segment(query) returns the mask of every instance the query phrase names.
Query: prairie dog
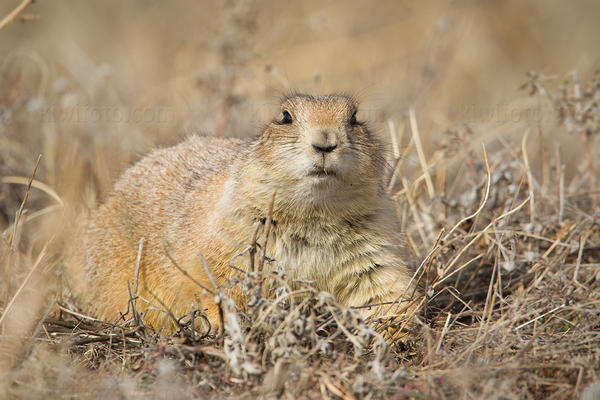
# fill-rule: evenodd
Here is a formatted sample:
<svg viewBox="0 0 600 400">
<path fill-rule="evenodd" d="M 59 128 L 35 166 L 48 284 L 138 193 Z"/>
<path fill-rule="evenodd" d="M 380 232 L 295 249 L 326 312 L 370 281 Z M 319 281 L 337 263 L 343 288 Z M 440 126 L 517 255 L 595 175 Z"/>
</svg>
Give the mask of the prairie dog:
<svg viewBox="0 0 600 400">
<path fill-rule="evenodd" d="M 203 286 L 213 288 L 203 263 L 204 258 L 217 284 L 222 285 L 237 272 L 230 267 L 233 257 L 247 248 L 257 222 L 264 221 L 272 195 L 276 192 L 272 216 L 274 221 L 266 252 L 291 276 L 312 281 L 317 289 L 330 292 L 345 306 L 358 306 L 401 300 L 400 313 L 408 311 L 407 301 L 416 291 L 392 201 L 385 195 L 383 145 L 356 116 L 358 104 L 353 98 L 337 95 L 316 96 L 297 94 L 284 99 L 278 116 L 255 139 L 241 140 L 193 136 L 174 147 L 156 150 L 126 171 L 119 180 L 107 201 L 97 209 L 85 232 L 77 262 L 70 267 L 75 292 L 96 316 L 108 320 L 115 320 L 128 309 L 129 295 L 127 284 L 133 282 L 140 240 L 144 241 L 140 260 L 138 294 L 160 308 L 153 299 L 159 298 L 178 317 L 190 312 L 192 305 L 203 310 L 212 324 L 219 324 L 218 310 L 213 297 L 174 267 L 172 259 Z M 146 324 L 169 331 L 175 328 L 160 310 L 149 310 L 145 317 Z M 237 257 L 235 263 L 238 268 L 249 269 L 249 257 Z M 367 315 L 391 306 L 385 306 L 361 309 Z M 138 299 L 137 310 L 145 310 L 149 304 Z"/>
</svg>

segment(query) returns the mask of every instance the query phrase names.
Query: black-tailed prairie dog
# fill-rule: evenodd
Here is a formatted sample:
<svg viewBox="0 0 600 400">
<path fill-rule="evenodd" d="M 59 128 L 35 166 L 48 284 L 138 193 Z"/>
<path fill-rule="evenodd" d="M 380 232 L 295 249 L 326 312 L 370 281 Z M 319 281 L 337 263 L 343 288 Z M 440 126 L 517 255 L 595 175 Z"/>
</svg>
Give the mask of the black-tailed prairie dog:
<svg viewBox="0 0 600 400">
<path fill-rule="evenodd" d="M 185 271 L 205 287 L 213 287 L 205 270 L 204 259 L 217 285 L 223 285 L 238 272 L 230 266 L 234 257 L 248 247 L 253 231 L 264 222 L 271 198 L 276 192 L 272 215 L 273 222 L 266 252 L 275 261 L 265 264 L 265 273 L 276 264 L 290 276 L 311 281 L 318 290 L 330 292 L 345 306 L 358 306 L 386 303 L 379 306 L 361 308 L 364 314 L 393 310 L 401 315 L 414 310 L 410 300 L 416 292 L 412 269 L 408 264 L 392 201 L 385 194 L 383 145 L 356 116 L 358 103 L 350 97 L 335 95 L 320 96 L 292 95 L 282 101 L 279 114 L 257 138 L 245 140 L 193 136 L 176 146 L 154 151 L 124 173 L 106 202 L 92 216 L 84 234 L 78 260 L 71 269 L 74 290 L 95 315 L 106 320 L 116 320 L 127 310 L 136 267 L 139 263 L 138 294 L 156 307 L 145 314 L 145 323 L 171 331 L 175 327 L 160 309 L 165 305 L 178 317 L 190 312 L 193 306 L 203 310 L 212 324 L 219 324 L 218 310 L 213 297 L 180 270 Z M 236 257 L 235 266 L 249 270 L 249 257 Z M 137 300 L 137 310 L 146 310 L 148 302 Z M 399 307 L 389 306 L 396 300 Z M 174 259 L 180 268 L 173 267 Z"/>
</svg>

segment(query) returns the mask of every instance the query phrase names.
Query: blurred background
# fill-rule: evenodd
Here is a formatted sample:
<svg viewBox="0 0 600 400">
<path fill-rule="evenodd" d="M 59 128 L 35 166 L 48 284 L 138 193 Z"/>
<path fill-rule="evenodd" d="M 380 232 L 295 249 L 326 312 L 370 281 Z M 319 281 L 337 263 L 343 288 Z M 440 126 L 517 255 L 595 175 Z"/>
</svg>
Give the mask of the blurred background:
<svg viewBox="0 0 600 400">
<path fill-rule="evenodd" d="M 154 147 L 173 144 L 194 133 L 222 136 L 249 136 L 258 134 L 262 125 L 273 117 L 280 97 L 292 91 L 319 93 L 342 92 L 355 95 L 363 103 L 359 118 L 370 121 L 384 139 L 397 142 L 399 151 L 406 147 L 411 135 L 407 122 L 407 110 L 414 109 L 426 158 L 442 147 L 458 143 L 458 161 L 464 151 L 479 151 L 483 141 L 492 152 L 495 148 L 518 147 L 526 129 L 533 129 L 528 143 L 534 167 L 544 151 L 553 153 L 554 143 L 560 144 L 568 176 L 579 167 L 580 137 L 557 129 L 558 118 L 544 95 L 533 95 L 526 84 L 530 70 L 558 85 L 576 69 L 582 82 L 594 73 L 599 61 L 600 3 L 594 0 L 570 2 L 556 0 L 520 1 L 441 0 L 424 2 L 402 1 L 307 1 L 291 3 L 270 1 L 176 2 L 107 0 L 102 2 L 37 1 L 23 12 L 24 21 L 15 21 L 0 32 L 0 176 L 30 176 L 38 154 L 44 154 L 35 178 L 50 185 L 66 203 L 92 206 L 103 198 L 123 169 Z M 23 199 L 25 187 L 0 184 L 0 229 L 9 225 Z M 406 155 L 403 167 L 407 174 L 420 164 L 414 151 Z M 6 15 L 21 2 L 6 0 L 0 4 L 0 15 Z M 34 208 L 37 197 L 48 197 L 34 192 L 28 203 Z"/>
</svg>

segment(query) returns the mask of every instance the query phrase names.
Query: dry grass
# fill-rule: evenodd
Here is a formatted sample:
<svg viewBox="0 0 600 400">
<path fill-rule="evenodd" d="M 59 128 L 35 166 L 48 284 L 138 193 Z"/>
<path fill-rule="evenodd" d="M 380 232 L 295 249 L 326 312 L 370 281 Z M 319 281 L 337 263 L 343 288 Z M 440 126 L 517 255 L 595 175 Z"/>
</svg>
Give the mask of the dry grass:
<svg viewBox="0 0 600 400">
<path fill-rule="evenodd" d="M 291 82 L 313 81 L 308 88 L 328 89 L 327 74 L 306 78 L 291 67 L 282 74 L 275 54 L 265 73 L 282 86 L 248 83 L 256 65 L 265 70 L 263 43 L 272 44 L 255 20 L 266 5 L 242 3 L 237 7 L 212 10 L 218 17 L 212 35 L 213 58 L 197 77 L 198 92 L 187 92 L 176 100 L 150 96 L 142 104 L 105 75 L 111 71 L 96 65 L 90 71 L 71 58 L 56 60 L 25 47 L 13 50 L 0 68 L 0 305 L 0 392 L 8 398 L 226 398 L 429 398 L 556 399 L 600 396 L 600 236 L 599 183 L 600 76 L 583 71 L 552 77 L 531 73 L 523 87 L 530 97 L 523 99 L 515 89 L 508 111 L 517 111 L 517 119 L 488 103 L 459 115 L 440 99 L 447 90 L 453 103 L 472 104 L 486 97 L 443 85 L 466 68 L 453 40 L 431 51 L 423 65 L 438 78 L 424 78 L 417 95 L 396 103 L 406 93 L 388 85 L 386 94 L 367 105 L 368 115 L 390 141 L 390 193 L 397 201 L 399 219 L 419 262 L 417 277 L 426 290 L 417 336 L 392 347 L 355 310 L 342 308 L 329 294 L 316 292 L 309 282 L 291 281 L 282 270 L 270 275 L 241 273 L 230 283 L 253 295 L 248 308 L 238 311 L 227 297 L 212 287 L 227 318 L 223 332 L 212 332 L 198 311 L 180 320 L 181 331 L 167 338 L 147 329 L 133 308 L 121 321 L 101 322 L 78 312 L 60 278 L 66 249 L 77 238 L 74 232 L 78 212 L 102 200 L 123 168 L 154 145 L 175 143 L 186 133 L 205 127 L 216 135 L 248 134 L 248 117 L 277 91 L 291 88 Z M 364 67 L 391 77 L 379 63 L 389 48 L 375 48 L 371 64 L 346 56 L 356 66 L 354 82 L 360 81 Z M 507 89 L 496 79 L 507 68 L 498 63 L 498 70 L 481 72 L 477 87 L 500 92 Z M 356 36 L 354 45 L 364 49 L 397 29 L 393 24 L 383 30 L 373 35 Z M 293 47 L 299 57 L 337 47 L 328 42 Z M 527 50 L 526 39 L 498 30 L 518 50 Z M 521 16 L 513 6 L 500 10 L 518 27 Z M 257 257 L 257 266 L 269 260 L 252 245 L 243 257 Z M 151 75 L 164 76 L 149 70 L 137 81 L 129 75 L 127 84 L 147 84 Z M 498 12 L 494 5 L 477 8 L 478 15 Z M 272 297 L 263 296 L 260 288 L 273 287 Z M 198 63 L 177 55 L 178 63 Z M 131 61 L 152 59 L 136 53 Z M 449 28 L 444 37 L 462 34 Z M 2 33 L 20 24 L 14 20 Z M 84 57 L 71 48 L 70 57 Z M 27 11 L 38 12 L 34 3 Z"/>
</svg>

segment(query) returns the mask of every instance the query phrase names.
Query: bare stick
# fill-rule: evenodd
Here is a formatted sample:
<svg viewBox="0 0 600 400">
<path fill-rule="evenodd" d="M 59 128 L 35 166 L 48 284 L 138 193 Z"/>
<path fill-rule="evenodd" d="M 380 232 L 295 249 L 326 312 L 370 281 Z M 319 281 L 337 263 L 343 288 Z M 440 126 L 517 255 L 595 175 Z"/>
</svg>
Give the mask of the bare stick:
<svg viewBox="0 0 600 400">
<path fill-rule="evenodd" d="M 394 165 L 392 169 L 391 175 L 387 188 L 388 193 L 390 193 L 393 188 L 395 184 L 400 170 L 401 160 L 400 158 L 399 158 L 395 160 Z"/>
<path fill-rule="evenodd" d="M 178 264 L 173 258 L 168 251 L 168 250 L 165 249 L 165 253 L 174 266 L 183 274 L 193 282 L 200 287 L 205 290 L 209 293 L 213 295 L 217 294 L 204 285 L 199 282 L 194 278 L 185 270 L 181 267 Z"/>
<path fill-rule="evenodd" d="M 450 319 L 451 321 L 452 314 L 449 312 L 446 319 L 445 323 L 436 347 L 436 353 L 439 353 L 441 348 L 442 343 L 445 336 L 448 331 L 449 327 Z"/>
<path fill-rule="evenodd" d="M 132 293 L 130 293 L 130 297 L 132 312 L 133 317 L 135 322 L 138 327 L 142 327 L 141 321 L 138 313 L 136 309 L 137 294 L 139 278 L 139 271 L 141 262 L 141 258 L 143 250 L 144 240 L 143 236 L 140 240 L 138 250 L 136 261 Z"/>
<path fill-rule="evenodd" d="M 0 30 L 4 29 L 8 24 L 12 22 L 18 18 L 20 13 L 29 5 L 34 1 L 32 0 L 23 0 L 19 6 L 18 6 L 1 21 L 0 22 Z"/>
<path fill-rule="evenodd" d="M 530 168 L 527 152 L 526 146 L 527 138 L 530 130 L 526 130 L 523 136 L 522 143 L 522 153 L 524 161 L 528 183 L 530 202 L 530 223 L 533 225 L 535 221 L 535 200 L 533 186 L 533 180 Z"/>
<path fill-rule="evenodd" d="M 391 138 L 394 161 L 400 157 L 400 144 L 398 139 L 396 130 L 395 125 L 392 119 L 388 119 L 388 126 L 390 133 L 390 138 Z"/>
<path fill-rule="evenodd" d="M 143 249 L 145 238 L 141 237 L 139 244 L 138 252 L 136 260 L 135 272 L 133 284 L 134 306 L 135 304 L 135 300 L 137 296 L 138 282 L 140 265 L 141 261 L 141 257 Z"/>
<path fill-rule="evenodd" d="M 547 312 L 541 315 L 537 316 L 537 317 L 518 326 L 514 329 L 516 330 L 520 329 L 542 318 L 546 317 L 546 316 L 555 312 L 565 307 L 567 305 L 563 304 L 559 306 L 558 306 Z"/>
<path fill-rule="evenodd" d="M 586 242 L 589 234 L 589 231 L 587 234 L 582 237 L 580 237 L 579 244 L 578 256 L 577 258 L 576 265 L 573 277 L 573 282 L 578 282 L 577 278 L 580 268 L 582 258 L 585 245 Z"/>
<path fill-rule="evenodd" d="M 270 231 L 272 224 L 272 219 L 273 209 L 276 192 L 274 192 L 271 198 L 269 205 L 268 212 L 266 217 L 263 238 L 263 246 L 261 250 L 261 255 L 259 259 L 258 272 L 258 286 L 260 287 L 263 278 L 262 276 L 264 264 L 266 259 L 266 255 L 268 239 Z"/>
<path fill-rule="evenodd" d="M 398 138 L 397 132 L 393 120 L 389 118 L 388 122 L 388 126 L 390 134 L 391 141 L 393 153 L 392 159 L 388 163 L 395 165 L 391 171 L 391 175 L 389 179 L 388 188 L 388 193 L 390 192 L 394 185 L 397 179 L 397 175 L 399 172 L 401 162 L 400 145 L 401 138 Z"/>
<path fill-rule="evenodd" d="M 57 304 L 59 310 L 65 313 L 76 317 L 80 319 L 98 323 L 100 323 L 108 325 L 112 327 L 115 327 L 115 325 L 110 323 L 90 316 L 76 312 L 65 307 L 60 304 Z"/>
<path fill-rule="evenodd" d="M 417 124 L 414 108 L 411 107 L 409 110 L 409 120 L 411 128 L 412 134 L 417 152 L 423 172 L 428 192 L 429 198 L 433 198 L 435 194 L 434 188 L 431 177 L 428 170 L 428 166 L 427 161 L 423 149 Z"/>
<path fill-rule="evenodd" d="M 407 157 L 411 150 L 414 145 L 414 141 L 412 137 L 411 137 L 403 153 L 399 157 L 395 166 L 392 173 L 392 177 L 390 178 L 390 182 L 388 186 L 388 192 L 390 192 L 395 184 L 400 172 L 400 170 L 404 161 Z M 392 195 L 392 198 L 397 199 L 402 193 L 404 189 L 403 189 Z"/>
<path fill-rule="evenodd" d="M 208 277 L 215 290 L 217 290 L 218 292 L 219 287 L 211 272 L 206 260 L 201 253 L 199 256 L 201 259 L 203 263 L 203 266 Z"/>
<path fill-rule="evenodd" d="M 16 239 L 18 227 L 20 221 L 22 216 L 25 205 L 28 199 L 29 193 L 40 162 L 42 155 L 40 154 L 37 159 L 33 172 L 29 180 L 24 198 L 17 213 L 16 218 L 14 224 L 14 228 L 13 233 L 11 239 L 11 249 L 16 252 Z"/>
<path fill-rule="evenodd" d="M 494 301 L 494 291 L 493 289 L 494 285 L 494 281 L 499 270 L 498 271 L 499 265 L 500 249 L 498 246 L 496 250 L 496 255 L 494 264 L 492 268 L 492 274 L 489 283 L 483 313 L 482 313 L 479 327 L 478 332 L 478 337 L 484 327 L 485 319 L 489 320 L 493 307 Z"/>
</svg>

